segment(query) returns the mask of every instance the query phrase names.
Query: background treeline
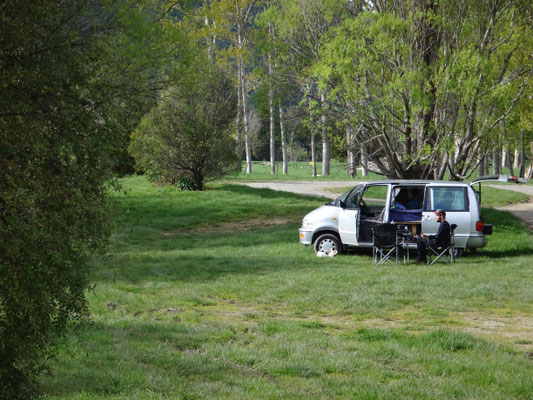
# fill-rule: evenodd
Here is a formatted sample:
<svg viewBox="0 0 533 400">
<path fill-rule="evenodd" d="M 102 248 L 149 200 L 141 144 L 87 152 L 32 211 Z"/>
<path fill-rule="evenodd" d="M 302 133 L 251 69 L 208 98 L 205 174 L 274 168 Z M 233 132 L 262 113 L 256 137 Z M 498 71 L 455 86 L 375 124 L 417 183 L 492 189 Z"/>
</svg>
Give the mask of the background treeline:
<svg viewBox="0 0 533 400">
<path fill-rule="evenodd" d="M 90 255 L 104 244 L 109 230 L 106 194 L 114 176 L 134 171 L 134 155 L 140 169 L 173 183 L 186 176 L 201 190 L 203 182 L 235 168 L 235 154 L 246 162 L 246 172 L 252 173 L 252 159 L 270 159 L 272 173 L 277 159 L 282 161 L 282 173 L 288 173 L 288 160 L 322 161 L 322 175 L 330 174 L 330 159 L 346 160 L 348 173 L 355 174 L 355 166 L 399 178 L 466 178 L 477 169 L 483 174 L 507 165 L 516 173 L 525 174 L 526 160 L 533 134 L 533 41 L 532 6 L 529 0 L 414 0 L 410 1 L 266 0 L 175 1 L 165 0 L 44 0 L 36 2 L 4 0 L 0 8 L 0 398 L 28 398 L 36 393 L 33 383 L 69 322 L 85 316 Z"/>
<path fill-rule="evenodd" d="M 186 15 L 182 22 L 183 30 L 191 33 L 210 58 L 223 65 L 234 78 L 239 95 L 237 123 L 239 152 L 246 161 L 246 172 L 252 172 L 251 160 L 269 158 L 274 173 L 275 160 L 283 160 L 283 172 L 287 172 L 287 161 L 304 157 L 323 162 L 321 174 L 329 175 L 329 159 L 346 160 L 348 173 L 355 174 L 355 165 L 393 178 L 442 178 L 447 174 L 453 179 L 465 179 L 475 171 L 481 174 L 498 173 L 502 167 L 509 167 L 513 173 L 524 175 L 532 137 L 532 7 L 530 1 L 490 0 L 475 2 L 463 0 L 444 1 L 432 0 L 395 1 L 282 0 L 236 0 L 206 1 Z"/>
</svg>

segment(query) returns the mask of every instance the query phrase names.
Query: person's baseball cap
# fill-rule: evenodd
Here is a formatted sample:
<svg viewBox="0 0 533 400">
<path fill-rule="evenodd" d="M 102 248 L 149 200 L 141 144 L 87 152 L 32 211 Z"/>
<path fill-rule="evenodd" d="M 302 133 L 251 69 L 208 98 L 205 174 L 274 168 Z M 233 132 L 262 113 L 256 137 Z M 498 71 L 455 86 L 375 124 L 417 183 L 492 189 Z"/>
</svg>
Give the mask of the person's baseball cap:
<svg viewBox="0 0 533 400">
<path fill-rule="evenodd" d="M 445 211 L 441 209 L 437 209 L 435 212 L 435 216 L 436 215 L 446 216 L 446 212 Z"/>
</svg>

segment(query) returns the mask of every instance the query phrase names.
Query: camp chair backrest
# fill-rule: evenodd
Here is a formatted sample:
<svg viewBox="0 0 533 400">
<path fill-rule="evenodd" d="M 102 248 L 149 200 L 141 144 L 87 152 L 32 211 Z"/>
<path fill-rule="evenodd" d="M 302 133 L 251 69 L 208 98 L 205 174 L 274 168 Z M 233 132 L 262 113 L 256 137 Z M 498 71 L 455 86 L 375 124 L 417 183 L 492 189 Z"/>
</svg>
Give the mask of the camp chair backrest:
<svg viewBox="0 0 533 400">
<path fill-rule="evenodd" d="M 373 227 L 373 246 L 380 248 L 390 248 L 396 246 L 396 236 L 397 226 L 394 224 L 378 224 Z"/>
</svg>

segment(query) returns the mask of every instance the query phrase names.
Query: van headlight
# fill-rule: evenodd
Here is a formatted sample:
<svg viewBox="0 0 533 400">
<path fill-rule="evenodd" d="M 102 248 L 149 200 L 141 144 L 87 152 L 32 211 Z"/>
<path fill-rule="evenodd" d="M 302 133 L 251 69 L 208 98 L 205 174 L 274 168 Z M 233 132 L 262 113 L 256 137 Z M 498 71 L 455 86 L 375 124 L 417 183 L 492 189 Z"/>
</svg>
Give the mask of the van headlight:
<svg viewBox="0 0 533 400">
<path fill-rule="evenodd" d="M 303 229 L 307 229 L 312 228 L 313 224 L 311 220 L 305 219 L 302 222 L 302 227 Z"/>
</svg>

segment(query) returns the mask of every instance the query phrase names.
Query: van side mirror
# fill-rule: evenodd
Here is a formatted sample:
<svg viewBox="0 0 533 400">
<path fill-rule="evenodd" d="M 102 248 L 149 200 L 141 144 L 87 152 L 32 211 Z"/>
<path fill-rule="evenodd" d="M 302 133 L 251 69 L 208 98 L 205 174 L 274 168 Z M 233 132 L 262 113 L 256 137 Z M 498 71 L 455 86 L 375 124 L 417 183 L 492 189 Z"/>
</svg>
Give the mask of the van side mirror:
<svg viewBox="0 0 533 400">
<path fill-rule="evenodd" d="M 339 207 L 343 208 L 344 209 L 346 208 L 346 204 L 345 201 L 339 200 Z"/>
</svg>

